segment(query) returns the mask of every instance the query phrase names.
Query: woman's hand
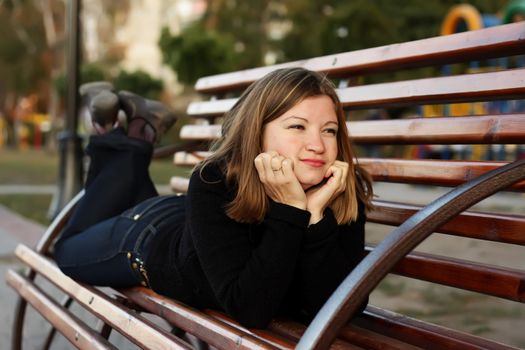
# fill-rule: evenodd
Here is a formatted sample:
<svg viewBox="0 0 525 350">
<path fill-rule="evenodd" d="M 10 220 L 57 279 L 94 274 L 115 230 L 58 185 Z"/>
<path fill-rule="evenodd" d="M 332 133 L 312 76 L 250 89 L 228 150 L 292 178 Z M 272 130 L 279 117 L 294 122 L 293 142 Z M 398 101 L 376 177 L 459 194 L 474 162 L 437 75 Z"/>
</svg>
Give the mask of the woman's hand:
<svg viewBox="0 0 525 350">
<path fill-rule="evenodd" d="M 336 197 L 346 190 L 347 176 L 349 167 L 348 163 L 340 161 L 335 161 L 328 169 L 324 177 L 328 179 L 324 184 L 314 187 L 306 192 L 307 202 L 307 210 L 311 212 L 310 224 L 315 224 L 323 218 L 324 211 Z"/>
<path fill-rule="evenodd" d="M 293 171 L 293 161 L 285 158 L 274 151 L 269 151 L 258 155 L 254 161 L 260 179 L 263 184 L 266 194 L 274 201 L 280 203 L 289 205 L 301 209 L 306 209 L 306 195 Z"/>
</svg>

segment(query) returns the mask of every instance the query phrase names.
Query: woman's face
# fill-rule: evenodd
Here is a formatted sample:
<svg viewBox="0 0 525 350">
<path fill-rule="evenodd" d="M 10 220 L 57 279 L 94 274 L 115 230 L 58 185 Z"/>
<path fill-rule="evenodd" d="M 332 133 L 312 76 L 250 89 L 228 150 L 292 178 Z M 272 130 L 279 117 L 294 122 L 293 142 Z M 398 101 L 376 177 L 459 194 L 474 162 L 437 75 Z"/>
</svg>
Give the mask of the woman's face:
<svg viewBox="0 0 525 350">
<path fill-rule="evenodd" d="M 276 151 L 281 155 L 292 160 L 295 174 L 304 190 L 318 184 L 323 180 L 328 168 L 335 162 L 338 152 L 337 142 L 338 122 L 334 104 L 330 97 L 323 95 L 304 99 L 282 115 L 265 125 L 263 131 L 263 152 Z"/>
</svg>

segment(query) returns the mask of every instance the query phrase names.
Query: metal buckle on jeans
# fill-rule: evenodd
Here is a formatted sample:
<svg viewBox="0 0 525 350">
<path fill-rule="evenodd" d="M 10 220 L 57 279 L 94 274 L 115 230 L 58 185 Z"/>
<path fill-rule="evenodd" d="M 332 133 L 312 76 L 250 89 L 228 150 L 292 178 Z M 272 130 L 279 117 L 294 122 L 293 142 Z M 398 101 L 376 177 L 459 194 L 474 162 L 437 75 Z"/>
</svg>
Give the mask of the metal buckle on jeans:
<svg viewBox="0 0 525 350">
<path fill-rule="evenodd" d="M 139 275 L 141 279 L 142 280 L 140 284 L 145 287 L 150 287 L 150 285 L 148 275 L 146 270 L 144 261 L 139 257 L 135 255 L 131 252 L 127 252 L 127 256 L 130 261 L 132 269 L 136 271 Z"/>
</svg>

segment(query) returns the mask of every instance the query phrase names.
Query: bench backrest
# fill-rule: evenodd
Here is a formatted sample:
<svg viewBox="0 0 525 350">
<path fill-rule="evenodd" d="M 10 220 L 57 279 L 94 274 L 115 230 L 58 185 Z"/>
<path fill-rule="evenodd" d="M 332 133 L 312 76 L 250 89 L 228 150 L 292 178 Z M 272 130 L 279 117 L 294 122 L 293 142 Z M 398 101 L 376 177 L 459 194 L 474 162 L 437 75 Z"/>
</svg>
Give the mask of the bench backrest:
<svg viewBox="0 0 525 350">
<path fill-rule="evenodd" d="M 175 153 L 175 164 L 191 166 L 209 155 L 202 146 L 218 137 L 221 131 L 220 118 L 235 102 L 240 91 L 252 82 L 272 70 L 283 67 L 299 66 L 325 73 L 337 83 L 339 96 L 349 116 L 348 126 L 352 141 L 367 157 L 359 157 L 359 161 L 371 174 L 375 181 L 450 187 L 458 185 L 525 155 L 525 79 L 525 68 L 513 62 L 513 56 L 525 54 L 525 23 L 517 23 L 480 30 L 357 51 L 337 54 L 265 67 L 201 78 L 194 87 L 209 99 L 189 104 L 187 112 L 196 122 L 181 129 L 181 138 L 193 142 L 201 142 L 199 151 Z M 394 268 L 393 273 L 524 303 L 525 299 L 525 271 L 518 268 L 512 269 L 432 254 L 412 253 L 406 257 Z M 525 216 L 521 213 L 481 212 L 466 211 L 437 229 L 439 233 L 521 246 L 525 245 Z M 397 226 L 401 224 L 422 207 L 407 203 L 402 192 L 394 201 L 375 200 L 376 209 L 368 215 L 368 222 Z M 383 108 L 396 111 L 401 107 L 412 108 L 411 113 L 401 119 L 361 120 L 368 110 Z M 176 191 L 183 191 L 187 183 L 184 179 L 174 178 L 171 183 Z M 517 192 L 525 191 L 525 181 L 520 181 L 506 190 Z M 468 62 L 498 63 L 490 69 L 480 69 Z M 443 65 L 455 65 L 449 71 L 458 71 L 453 75 L 443 75 Z M 417 79 L 399 79 L 399 72 L 417 75 Z M 454 148 L 463 149 L 452 159 L 446 159 Z M 493 149 L 507 147 L 511 152 L 497 154 Z M 425 159 L 424 153 L 431 153 L 444 159 Z M 382 148 L 379 157 L 369 146 Z M 439 145 L 445 150 L 438 153 L 433 145 Z M 426 119 L 422 114 L 433 115 Z"/>
</svg>

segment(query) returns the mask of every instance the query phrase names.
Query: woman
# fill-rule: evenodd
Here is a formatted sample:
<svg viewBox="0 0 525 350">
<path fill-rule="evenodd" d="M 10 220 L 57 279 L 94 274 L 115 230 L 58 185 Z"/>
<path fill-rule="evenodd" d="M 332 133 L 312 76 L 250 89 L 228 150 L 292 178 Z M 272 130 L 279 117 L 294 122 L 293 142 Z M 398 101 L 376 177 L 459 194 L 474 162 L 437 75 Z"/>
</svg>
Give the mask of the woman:
<svg viewBox="0 0 525 350">
<path fill-rule="evenodd" d="M 89 283 L 119 287 L 143 284 L 160 293 L 199 308 L 222 309 L 246 327 L 264 328 L 276 314 L 285 313 L 307 320 L 311 319 L 342 280 L 361 260 L 364 248 L 365 210 L 370 206 L 371 184 L 367 174 L 355 164 L 346 129 L 344 113 L 332 84 L 320 74 L 299 68 L 276 70 L 251 85 L 225 117 L 223 135 L 216 145 L 212 156 L 194 169 L 186 196 L 157 197 L 147 173 L 152 147 L 150 142 L 123 135 L 120 128 L 92 138 L 88 150 L 92 157 L 85 197 L 56 246 L 56 260 L 62 270 L 73 278 Z"/>
</svg>

